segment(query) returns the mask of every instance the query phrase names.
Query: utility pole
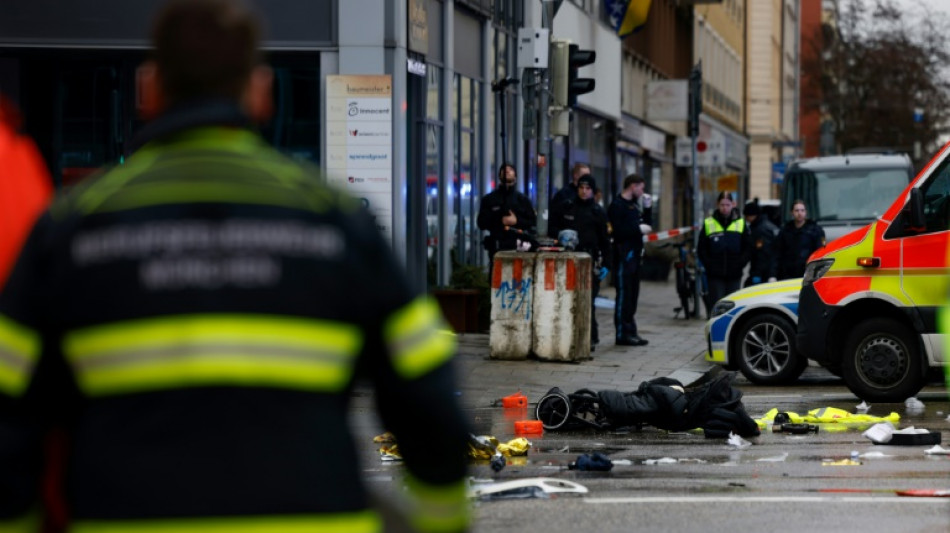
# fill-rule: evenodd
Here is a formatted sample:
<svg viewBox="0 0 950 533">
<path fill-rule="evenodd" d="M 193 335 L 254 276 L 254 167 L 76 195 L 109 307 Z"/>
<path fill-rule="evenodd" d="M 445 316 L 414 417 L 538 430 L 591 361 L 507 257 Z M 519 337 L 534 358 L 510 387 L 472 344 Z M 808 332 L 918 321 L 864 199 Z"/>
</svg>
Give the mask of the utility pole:
<svg viewBox="0 0 950 533">
<path fill-rule="evenodd" d="M 703 230 L 702 196 L 700 190 L 699 169 L 697 159 L 697 145 L 699 129 L 699 119 L 702 109 L 702 64 L 701 59 L 691 70 L 689 78 L 689 133 L 691 138 L 693 202 L 694 206 L 694 240 L 693 253 L 697 255 L 700 234 Z M 699 281 L 702 274 L 697 267 L 694 300 L 696 316 L 700 317 L 699 306 L 703 305 L 702 298 L 702 285 Z"/>
<path fill-rule="evenodd" d="M 548 113 L 551 79 L 549 67 L 538 71 L 538 124 L 536 141 L 537 155 L 534 162 L 537 169 L 537 198 L 538 218 L 537 229 L 539 238 L 547 236 L 548 224 L 548 178 L 545 172 L 548 165 L 542 167 L 539 163 L 542 155 L 547 163 L 550 134 L 549 129 L 550 125 Z M 542 30 L 546 30 L 548 41 L 544 46 L 550 47 L 550 36 L 554 17 L 561 1 L 542 0 Z"/>
</svg>

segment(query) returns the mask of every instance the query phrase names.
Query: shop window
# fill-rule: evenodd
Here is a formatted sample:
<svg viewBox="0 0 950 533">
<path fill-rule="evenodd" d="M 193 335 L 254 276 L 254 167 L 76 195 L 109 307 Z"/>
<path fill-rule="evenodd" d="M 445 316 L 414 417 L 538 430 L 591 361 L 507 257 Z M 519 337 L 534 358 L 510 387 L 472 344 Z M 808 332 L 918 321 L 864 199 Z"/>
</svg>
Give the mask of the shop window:
<svg viewBox="0 0 950 533">
<path fill-rule="evenodd" d="M 262 130 L 262 134 L 274 147 L 293 158 L 317 163 L 320 159 L 320 112 L 319 70 L 315 67 L 289 66 L 280 66 L 279 59 L 274 59 L 274 74 L 273 103 L 274 111 L 272 119 Z"/>
</svg>

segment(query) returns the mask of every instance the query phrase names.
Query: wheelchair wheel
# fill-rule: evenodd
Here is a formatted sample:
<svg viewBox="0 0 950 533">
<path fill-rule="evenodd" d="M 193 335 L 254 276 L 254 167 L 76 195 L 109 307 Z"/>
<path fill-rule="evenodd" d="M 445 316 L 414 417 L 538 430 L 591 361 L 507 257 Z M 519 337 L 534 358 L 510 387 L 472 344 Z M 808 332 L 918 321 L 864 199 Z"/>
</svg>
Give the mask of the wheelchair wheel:
<svg viewBox="0 0 950 533">
<path fill-rule="evenodd" d="M 551 391 L 541 398 L 538 403 L 536 409 L 536 418 L 541 421 L 544 429 L 549 430 L 554 430 L 562 427 L 569 421 L 571 414 L 571 402 L 568 396 L 559 390 L 555 391 Z"/>
</svg>

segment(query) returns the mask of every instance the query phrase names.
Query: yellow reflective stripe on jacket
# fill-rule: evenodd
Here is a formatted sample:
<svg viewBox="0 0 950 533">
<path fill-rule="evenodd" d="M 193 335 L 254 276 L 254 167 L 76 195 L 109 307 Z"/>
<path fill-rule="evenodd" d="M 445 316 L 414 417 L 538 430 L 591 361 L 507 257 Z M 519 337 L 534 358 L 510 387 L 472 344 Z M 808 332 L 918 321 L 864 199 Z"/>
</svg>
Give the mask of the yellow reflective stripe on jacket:
<svg viewBox="0 0 950 533">
<path fill-rule="evenodd" d="M 41 345 L 38 334 L 26 327 L 0 314 L 0 393 L 16 397 L 22 395 L 27 386 L 34 367 L 38 359 Z"/>
<path fill-rule="evenodd" d="M 394 367 L 401 376 L 411 379 L 421 376 L 444 363 L 454 355 L 456 347 L 455 335 L 446 327 L 438 304 L 429 297 L 421 296 L 397 311 L 388 318 L 384 327 L 384 339 L 390 351 Z"/>
<path fill-rule="evenodd" d="M 69 332 L 64 339 L 63 352 L 75 369 L 78 383 L 85 393 L 95 396 L 194 386 L 265 386 L 331 392 L 341 391 L 351 379 L 355 358 L 361 347 L 361 334 L 356 326 L 319 320 L 263 315 L 185 315 L 132 321 L 93 327 Z"/>
<path fill-rule="evenodd" d="M 470 520 L 470 506 L 467 499 L 466 490 L 464 482 L 459 482 L 454 484 L 438 486 L 428 484 L 410 475 L 407 479 L 407 485 L 413 500 L 413 509 L 409 518 L 413 525 L 420 531 L 427 533 L 461 531 L 467 528 Z"/>
<path fill-rule="evenodd" d="M 69 533 L 264 533 L 376 533 L 382 531 L 382 523 L 380 518 L 373 510 L 353 513 L 339 513 L 324 515 L 264 516 L 210 517 L 204 518 L 136 520 L 122 521 L 78 521 L 69 529 Z"/>
<path fill-rule="evenodd" d="M 715 233 L 731 231 L 741 233 L 744 231 L 745 225 L 744 219 L 740 218 L 733 221 L 730 224 L 727 228 L 723 228 L 719 221 L 713 217 L 705 218 L 704 225 L 704 229 L 707 236 Z"/>
</svg>

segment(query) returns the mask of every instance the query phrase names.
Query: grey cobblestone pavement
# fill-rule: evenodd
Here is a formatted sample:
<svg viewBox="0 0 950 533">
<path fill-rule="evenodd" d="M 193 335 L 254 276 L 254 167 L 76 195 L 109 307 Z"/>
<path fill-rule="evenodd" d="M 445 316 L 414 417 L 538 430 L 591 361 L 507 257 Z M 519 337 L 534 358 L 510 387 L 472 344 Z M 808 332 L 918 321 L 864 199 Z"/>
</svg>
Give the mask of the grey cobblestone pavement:
<svg viewBox="0 0 950 533">
<path fill-rule="evenodd" d="M 659 376 L 670 376 L 688 385 L 714 366 L 704 361 L 704 320 L 674 317 L 674 308 L 678 306 L 672 274 L 668 281 L 643 281 L 636 317 L 640 336 L 648 340 L 650 344 L 640 347 L 618 346 L 614 344 L 613 308 L 598 307 L 596 311 L 599 324 L 600 343 L 592 354 L 593 359 L 580 362 L 564 362 L 542 361 L 532 358 L 521 361 L 489 360 L 489 334 L 458 334 L 459 349 L 458 362 L 462 403 L 467 407 L 485 407 L 502 397 L 521 390 L 533 404 L 554 385 L 571 392 L 581 388 L 596 390 L 613 389 L 625 391 L 635 390 L 639 383 Z M 601 297 L 613 302 L 616 293 L 611 286 L 601 289 Z"/>
</svg>

